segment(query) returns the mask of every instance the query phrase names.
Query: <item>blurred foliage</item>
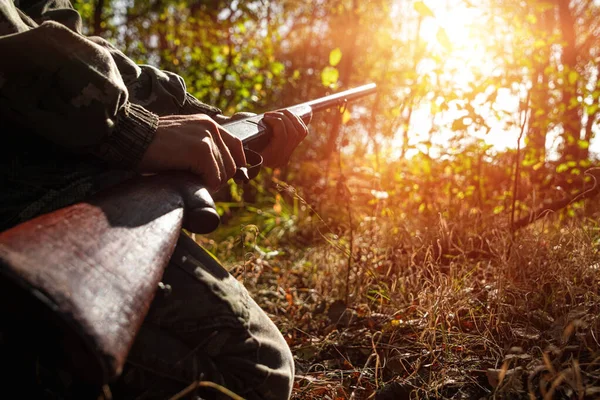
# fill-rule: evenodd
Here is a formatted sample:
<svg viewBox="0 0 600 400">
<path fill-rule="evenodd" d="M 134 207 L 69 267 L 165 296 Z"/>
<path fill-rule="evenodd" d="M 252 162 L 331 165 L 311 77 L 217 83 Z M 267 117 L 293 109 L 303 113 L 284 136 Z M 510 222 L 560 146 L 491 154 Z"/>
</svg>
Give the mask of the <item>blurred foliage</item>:
<svg viewBox="0 0 600 400">
<path fill-rule="evenodd" d="M 600 7 L 597 2 L 578 0 L 549 2 L 544 0 L 424 1 L 354 0 L 282 1 L 75 0 L 90 34 L 101 34 L 138 62 L 150 63 L 183 75 L 191 93 L 229 113 L 241 110 L 259 112 L 309 100 L 336 90 L 371 82 L 379 84 L 377 95 L 359 102 L 341 114 L 334 111 L 317 116 L 311 125 L 312 133 L 287 168 L 262 174 L 262 181 L 243 189 L 233 185 L 219 208 L 226 217 L 237 215 L 232 211 L 243 206 L 249 213 L 235 216 L 245 223 L 261 226 L 263 240 L 272 232 L 276 237 L 317 219 L 338 235 L 367 220 L 411 218 L 427 226 L 442 218 L 465 227 L 472 234 L 503 226 L 557 200 L 580 193 L 593 179 L 584 172 L 597 164 L 592 146 L 600 114 Z M 585 208 L 575 201 L 560 217 L 585 214 Z"/>
</svg>

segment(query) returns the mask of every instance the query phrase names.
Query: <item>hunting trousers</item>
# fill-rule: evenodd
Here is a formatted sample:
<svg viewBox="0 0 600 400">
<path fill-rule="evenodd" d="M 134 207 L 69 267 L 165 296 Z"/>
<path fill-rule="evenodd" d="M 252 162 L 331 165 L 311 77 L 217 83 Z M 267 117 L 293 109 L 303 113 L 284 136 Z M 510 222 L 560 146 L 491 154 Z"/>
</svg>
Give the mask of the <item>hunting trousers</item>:
<svg viewBox="0 0 600 400">
<path fill-rule="evenodd" d="M 186 235 L 182 233 L 169 265 L 165 271 L 162 282 L 139 334 L 130 352 L 127 365 L 120 379 L 112 388 L 114 399 L 169 399 L 197 381 L 209 381 L 228 389 L 246 399 L 288 399 L 291 393 L 294 373 L 294 363 L 289 347 L 275 325 L 249 295 L 246 289 L 220 265 L 218 261 Z M 185 396 L 191 399 L 230 399 L 230 397 L 212 388 L 200 387 Z"/>
</svg>

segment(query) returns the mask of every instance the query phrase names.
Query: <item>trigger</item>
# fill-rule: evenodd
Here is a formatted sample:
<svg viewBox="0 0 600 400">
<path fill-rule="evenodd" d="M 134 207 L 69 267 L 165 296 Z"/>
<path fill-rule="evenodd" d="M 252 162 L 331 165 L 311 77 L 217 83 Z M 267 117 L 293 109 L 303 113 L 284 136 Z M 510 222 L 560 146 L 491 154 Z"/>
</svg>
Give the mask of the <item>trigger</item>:
<svg viewBox="0 0 600 400">
<path fill-rule="evenodd" d="M 247 167 L 241 167 L 236 170 L 236 171 L 233 177 L 236 180 L 238 180 L 244 183 L 248 183 L 250 180 Z"/>
</svg>

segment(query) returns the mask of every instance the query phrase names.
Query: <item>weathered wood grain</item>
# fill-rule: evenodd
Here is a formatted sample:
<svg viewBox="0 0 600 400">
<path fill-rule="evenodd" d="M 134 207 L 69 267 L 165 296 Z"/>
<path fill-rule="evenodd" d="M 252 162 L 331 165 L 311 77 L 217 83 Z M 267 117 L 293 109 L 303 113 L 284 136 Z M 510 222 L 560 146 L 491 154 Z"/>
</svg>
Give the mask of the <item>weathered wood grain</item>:
<svg viewBox="0 0 600 400">
<path fill-rule="evenodd" d="M 120 186 L 85 203 L 79 203 L 39 217 L 0 233 L 0 277 L 31 294 L 37 307 L 46 310 L 48 319 L 66 329 L 58 346 L 71 360 L 71 365 L 83 378 L 96 383 L 104 383 L 118 375 L 123 367 L 129 350 L 147 312 L 164 269 L 173 251 L 182 226 L 184 197 L 196 191 L 187 186 L 187 194 L 182 194 L 183 184 L 164 176 L 143 178 Z M 187 203 L 196 201 L 188 199 Z"/>
</svg>

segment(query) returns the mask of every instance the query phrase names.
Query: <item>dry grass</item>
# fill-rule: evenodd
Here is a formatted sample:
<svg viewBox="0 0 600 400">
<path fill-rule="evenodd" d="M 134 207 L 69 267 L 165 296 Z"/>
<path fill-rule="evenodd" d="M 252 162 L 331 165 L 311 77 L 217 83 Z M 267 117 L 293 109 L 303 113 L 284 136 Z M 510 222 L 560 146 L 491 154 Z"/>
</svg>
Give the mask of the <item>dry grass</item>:
<svg viewBox="0 0 600 400">
<path fill-rule="evenodd" d="M 599 226 L 591 220 L 556 229 L 539 224 L 519 233 L 515 238 L 501 230 L 489 230 L 473 239 L 460 239 L 461 228 L 441 219 L 426 230 L 393 218 L 382 223 L 375 220 L 337 228 L 337 234 L 316 228 L 314 221 L 295 228 L 271 243 L 286 252 L 278 255 L 251 251 L 242 258 L 235 238 L 220 244 L 220 255 L 232 260 L 232 270 L 245 284 L 281 329 L 293 350 L 297 363 L 295 399 L 522 398 L 597 398 L 600 394 L 600 288 Z"/>
<path fill-rule="evenodd" d="M 506 228 L 510 209 L 496 214 L 493 205 L 503 201 L 497 181 L 486 177 L 488 187 L 464 200 L 458 199 L 461 185 L 447 186 L 448 178 L 423 177 L 419 169 L 382 188 L 373 182 L 377 175 L 354 168 L 349 179 L 340 174 L 322 184 L 322 169 L 313 170 L 295 179 L 313 202 L 308 205 L 294 190 L 276 179 L 272 196 L 272 209 L 264 205 L 259 214 L 240 213 L 217 237 L 200 239 L 229 266 L 281 329 L 296 358 L 297 373 L 294 399 L 406 399 L 429 398 L 466 399 L 550 399 L 554 398 L 585 399 L 600 398 L 600 211 L 591 198 L 576 205 L 576 218 L 566 218 L 566 214 L 549 216 L 514 234 Z M 255 224 L 239 229 L 246 222 Z M 521 206 L 532 199 L 523 198 Z"/>
</svg>

